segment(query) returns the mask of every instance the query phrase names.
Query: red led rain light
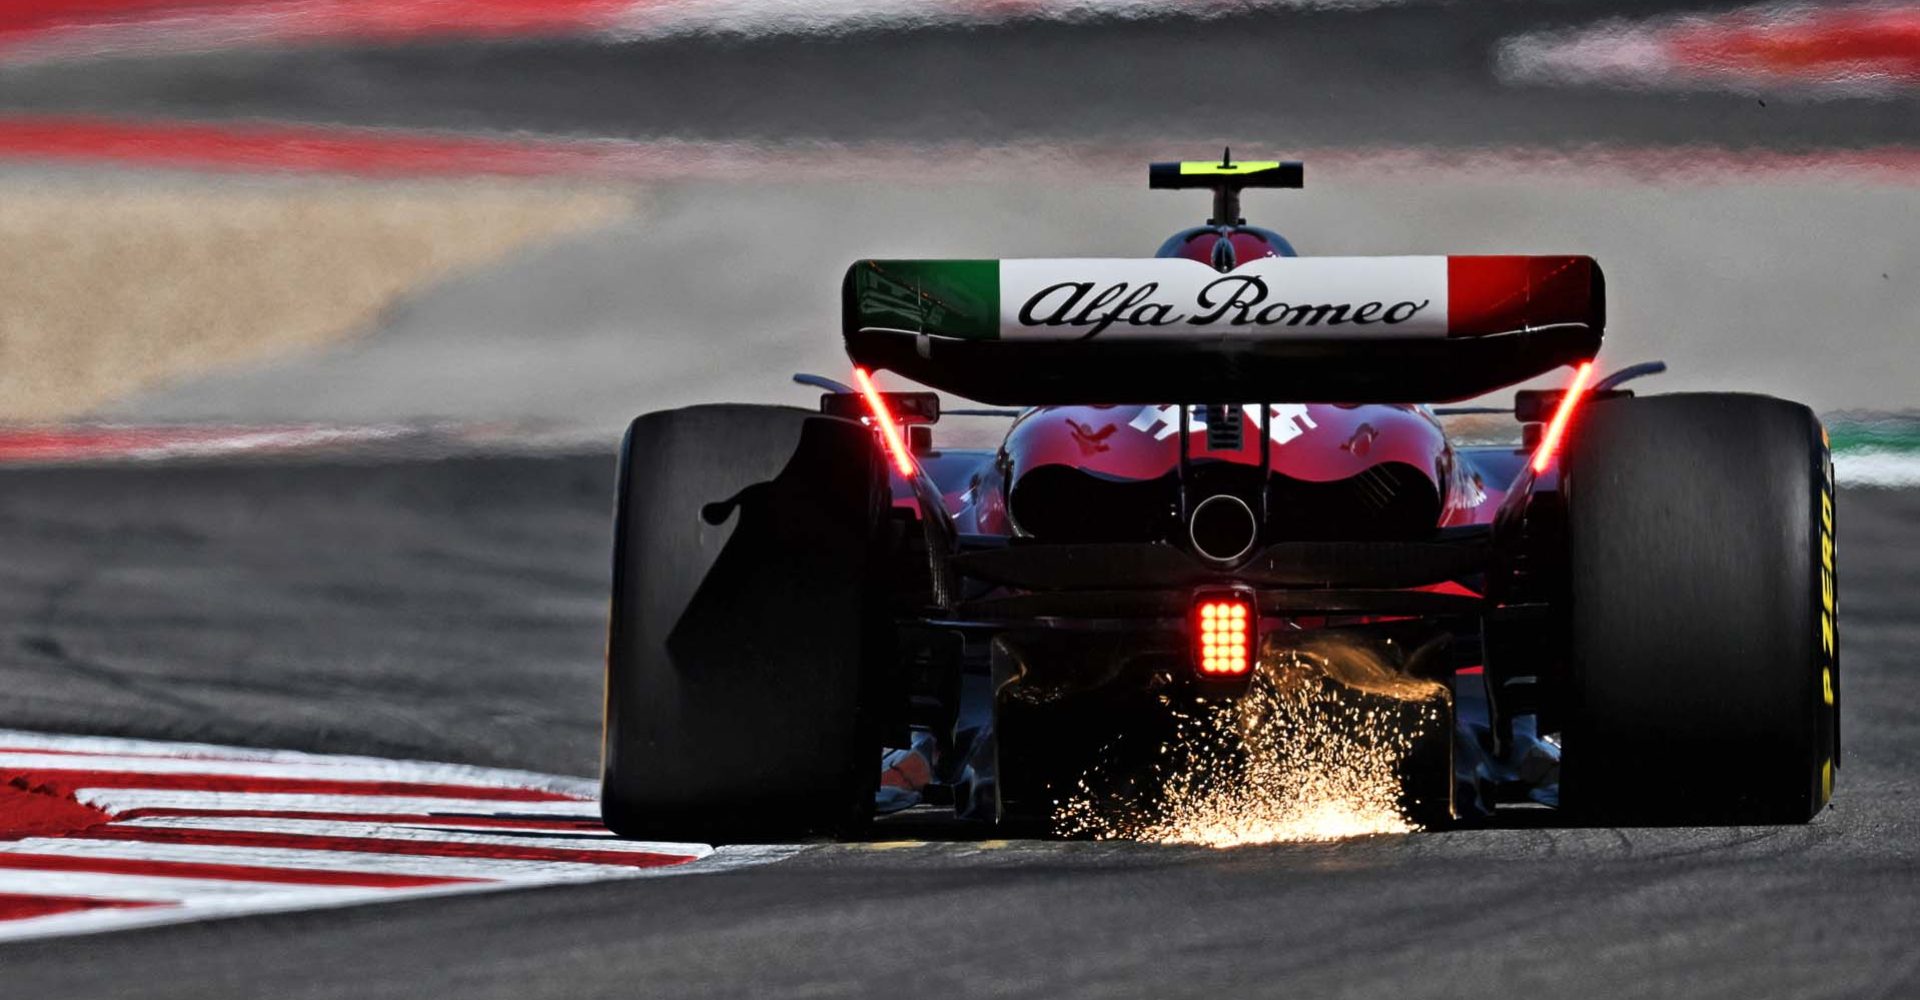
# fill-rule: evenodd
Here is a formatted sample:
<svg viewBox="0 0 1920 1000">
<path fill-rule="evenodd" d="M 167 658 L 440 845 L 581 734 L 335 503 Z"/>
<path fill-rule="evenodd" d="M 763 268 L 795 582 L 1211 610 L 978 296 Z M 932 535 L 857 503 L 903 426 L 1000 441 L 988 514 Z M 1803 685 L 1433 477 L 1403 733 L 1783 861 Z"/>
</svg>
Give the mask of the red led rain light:
<svg viewBox="0 0 1920 1000">
<path fill-rule="evenodd" d="M 1258 620 L 1250 601 L 1240 597 L 1201 597 L 1195 604 L 1194 623 L 1196 665 L 1202 675 L 1212 677 L 1233 677 L 1247 674 L 1252 666 Z"/>
</svg>

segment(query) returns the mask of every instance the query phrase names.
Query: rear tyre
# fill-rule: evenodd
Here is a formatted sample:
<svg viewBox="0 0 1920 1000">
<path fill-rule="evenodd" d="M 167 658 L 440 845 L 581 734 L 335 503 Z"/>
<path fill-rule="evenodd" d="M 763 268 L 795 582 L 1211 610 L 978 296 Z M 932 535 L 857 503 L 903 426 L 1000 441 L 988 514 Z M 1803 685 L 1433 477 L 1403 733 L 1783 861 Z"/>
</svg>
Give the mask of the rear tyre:
<svg viewBox="0 0 1920 1000">
<path fill-rule="evenodd" d="M 850 831 L 870 816 L 878 774 L 879 715 L 875 694 L 886 638 L 879 552 L 887 503 L 884 465 L 868 429 L 853 421 L 783 407 L 722 405 L 653 413 L 634 420 L 623 444 L 618 476 L 614 566 L 603 741 L 602 810 L 608 827 L 626 837 L 741 842 Z"/>
<path fill-rule="evenodd" d="M 1799 404 L 1755 395 L 1693 394 L 1595 402 L 1579 416 L 1562 462 L 1567 524 L 1571 642 L 1565 703 L 1562 805 L 1584 820 L 1612 825 L 1795 823 L 1808 821 L 1828 803 L 1837 748 L 1837 644 L 1834 630 L 1831 466 L 1823 430 L 1811 411 Z"/>
</svg>

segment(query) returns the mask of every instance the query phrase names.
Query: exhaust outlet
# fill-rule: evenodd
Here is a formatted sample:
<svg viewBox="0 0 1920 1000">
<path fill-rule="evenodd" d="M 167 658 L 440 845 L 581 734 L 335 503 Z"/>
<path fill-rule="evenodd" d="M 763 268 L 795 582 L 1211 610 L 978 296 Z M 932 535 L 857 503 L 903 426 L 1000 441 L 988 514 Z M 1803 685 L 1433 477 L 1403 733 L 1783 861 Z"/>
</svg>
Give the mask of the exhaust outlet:
<svg viewBox="0 0 1920 1000">
<path fill-rule="evenodd" d="M 1189 521 L 1190 538 L 1196 552 L 1209 561 L 1230 565 L 1245 557 L 1254 546 L 1258 533 L 1258 521 L 1251 507 L 1238 497 L 1228 494 L 1217 494 L 1204 500 L 1194 508 Z"/>
</svg>

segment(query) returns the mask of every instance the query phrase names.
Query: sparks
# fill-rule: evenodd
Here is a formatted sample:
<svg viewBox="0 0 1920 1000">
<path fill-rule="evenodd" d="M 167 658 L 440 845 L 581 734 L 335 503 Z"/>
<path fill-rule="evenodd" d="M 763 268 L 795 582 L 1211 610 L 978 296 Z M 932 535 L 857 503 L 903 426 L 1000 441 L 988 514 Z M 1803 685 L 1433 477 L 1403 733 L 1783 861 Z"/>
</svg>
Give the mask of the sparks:
<svg viewBox="0 0 1920 1000">
<path fill-rule="evenodd" d="M 1103 791 L 1106 775 L 1089 775 L 1055 815 L 1062 834 L 1223 848 L 1260 844 L 1331 841 L 1375 835 L 1412 833 L 1419 828 L 1401 812 L 1399 766 L 1417 740 L 1430 737 L 1442 718 L 1439 685 L 1426 685 L 1407 699 L 1369 694 L 1337 683 L 1307 657 L 1289 656 L 1262 665 L 1258 681 L 1245 697 L 1178 718 L 1173 740 L 1161 749 L 1164 759 L 1150 800 L 1124 800 Z M 1409 728 L 1408 713 L 1420 720 Z"/>
</svg>

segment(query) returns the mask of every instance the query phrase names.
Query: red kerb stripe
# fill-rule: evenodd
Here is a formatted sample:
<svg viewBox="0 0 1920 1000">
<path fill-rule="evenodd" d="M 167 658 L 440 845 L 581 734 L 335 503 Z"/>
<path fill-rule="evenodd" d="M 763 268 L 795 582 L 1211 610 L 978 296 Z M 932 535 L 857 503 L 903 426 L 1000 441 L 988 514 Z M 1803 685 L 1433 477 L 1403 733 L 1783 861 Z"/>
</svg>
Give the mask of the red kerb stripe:
<svg viewBox="0 0 1920 1000">
<path fill-rule="evenodd" d="M 10 921 L 104 908 L 124 909 L 174 905 L 166 903 L 17 894 L 0 894 L 0 921 Z"/>
<path fill-rule="evenodd" d="M 1663 39 L 1675 61 L 1689 69 L 1712 74 L 1747 72 L 1791 78 L 1817 79 L 1852 73 L 1876 74 L 1911 83 L 1920 82 L 1920 5 L 1861 4 L 1818 10 L 1802 15 L 1744 11 L 1679 28 Z"/>
<path fill-rule="evenodd" d="M 109 21 L 144 15 L 152 16 L 190 5 L 188 0 L 8 0 L 0 10 L 0 33 L 23 32 L 41 30 L 64 24 Z M 214 6 L 206 0 L 199 0 L 198 6 Z M 225 0 L 231 5 L 237 0 Z"/>
<path fill-rule="evenodd" d="M 109 858 L 47 854 L 0 853 L 0 868 L 212 880 L 376 888 L 407 888 L 491 881 L 482 879 L 403 874 L 266 867 L 262 866 Z"/>
<path fill-rule="evenodd" d="M 33 754 L 63 756 L 164 756 L 170 759 L 181 755 L 155 755 L 151 753 L 128 753 L 101 751 L 86 751 L 24 746 L 0 746 L 0 754 Z M 4 454 L 6 450 L 7 435 L 0 433 L 0 454 Z"/>
<path fill-rule="evenodd" d="M 287 125 L 215 125 L 185 122 L 136 122 L 105 119 L 22 117 L 0 119 L 0 154 L 53 159 L 110 160 L 161 166 L 337 172 L 377 175 L 431 175 L 472 173 L 519 176 L 590 171 L 604 158 L 597 143 L 526 142 L 480 137 L 404 133 L 388 130 Z"/>
<path fill-rule="evenodd" d="M 214 16 L 263 19 L 269 37 L 305 38 L 346 37 L 367 40 L 403 40 L 417 37 L 534 35 L 601 30 L 616 24 L 623 12 L 644 4 L 643 0 L 462 0 L 456 5 L 440 0 L 332 0 L 326 3 L 249 0 L 8 0 L 0 6 L 0 34 L 34 35 L 62 29 L 100 25 L 143 26 L 169 18 Z"/>
</svg>

